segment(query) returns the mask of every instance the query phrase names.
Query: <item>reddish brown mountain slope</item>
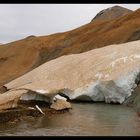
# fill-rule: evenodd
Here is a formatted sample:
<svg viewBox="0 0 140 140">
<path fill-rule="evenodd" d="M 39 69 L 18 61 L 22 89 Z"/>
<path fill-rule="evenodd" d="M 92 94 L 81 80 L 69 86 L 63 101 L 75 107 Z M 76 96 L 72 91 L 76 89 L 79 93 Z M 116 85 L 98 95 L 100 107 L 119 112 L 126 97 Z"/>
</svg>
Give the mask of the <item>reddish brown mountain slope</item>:
<svg viewBox="0 0 140 140">
<path fill-rule="evenodd" d="M 51 60 L 60 56 L 75 53 L 79 53 L 87 51 L 93 49 L 102 47 L 108 45 L 113 44 L 117 44 L 126 42 L 140 39 L 140 10 L 137 10 L 119 18 L 111 20 L 96 20 L 93 22 L 87 24 L 74 30 L 63 33 L 53 34 L 54 35 L 36 37 L 34 36 L 27 37 L 27 38 L 10 43 L 2 45 L 0 45 L 0 86 L 22 75 L 38 66 L 47 61 Z"/>
</svg>

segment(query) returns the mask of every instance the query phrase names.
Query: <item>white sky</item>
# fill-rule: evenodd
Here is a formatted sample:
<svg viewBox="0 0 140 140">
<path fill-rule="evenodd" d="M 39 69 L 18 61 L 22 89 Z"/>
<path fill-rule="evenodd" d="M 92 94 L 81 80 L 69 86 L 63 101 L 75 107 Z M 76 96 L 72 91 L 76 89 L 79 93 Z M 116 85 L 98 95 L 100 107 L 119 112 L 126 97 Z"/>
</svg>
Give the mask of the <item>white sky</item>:
<svg viewBox="0 0 140 140">
<path fill-rule="evenodd" d="M 35 36 L 43 35 L 47 35 L 59 32 L 63 32 L 76 28 L 85 24 L 89 23 L 97 13 L 104 9 L 117 5 L 133 10 L 140 8 L 140 4 L 0 4 L 0 43 L 7 43 L 16 40 L 21 39 L 30 35 L 37 35 Z"/>
</svg>

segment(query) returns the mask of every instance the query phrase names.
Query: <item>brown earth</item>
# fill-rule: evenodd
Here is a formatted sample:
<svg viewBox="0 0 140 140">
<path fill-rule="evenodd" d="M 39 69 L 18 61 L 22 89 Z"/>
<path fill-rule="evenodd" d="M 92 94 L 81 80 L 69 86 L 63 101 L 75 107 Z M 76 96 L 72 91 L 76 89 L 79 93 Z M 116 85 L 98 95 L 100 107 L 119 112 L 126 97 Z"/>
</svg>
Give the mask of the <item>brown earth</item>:
<svg viewBox="0 0 140 140">
<path fill-rule="evenodd" d="M 36 102 L 30 102 L 22 103 L 23 102 L 19 103 L 19 104 L 18 108 L 14 108 L 7 110 L 9 109 L 5 110 L 1 110 L 0 113 L 0 123 L 11 122 L 15 122 L 19 121 L 23 119 L 28 119 L 28 115 L 30 117 L 38 117 L 42 115 L 37 109 L 30 109 L 28 108 L 29 106 L 35 108 L 35 106 Z M 49 118 L 53 116 L 53 115 L 65 113 L 69 111 L 69 109 L 59 110 L 52 109 L 47 106 L 46 108 L 46 103 L 44 102 L 39 102 L 38 100 L 37 104 L 39 104 L 39 105 L 42 109 L 45 114 L 45 116 Z"/>
<path fill-rule="evenodd" d="M 112 44 L 118 44 L 126 42 L 140 39 L 140 9 L 136 10 L 136 11 L 128 13 L 128 14 L 115 19 L 109 20 L 96 20 L 78 28 L 67 32 L 54 34 L 53 35 L 43 36 L 35 37 L 37 36 L 30 36 L 21 40 L 2 45 L 0 45 L 0 86 L 1 86 L 22 75 L 28 72 L 42 64 L 48 61 L 56 58 L 63 55 L 86 52 L 93 49 L 103 47 Z"/>
</svg>

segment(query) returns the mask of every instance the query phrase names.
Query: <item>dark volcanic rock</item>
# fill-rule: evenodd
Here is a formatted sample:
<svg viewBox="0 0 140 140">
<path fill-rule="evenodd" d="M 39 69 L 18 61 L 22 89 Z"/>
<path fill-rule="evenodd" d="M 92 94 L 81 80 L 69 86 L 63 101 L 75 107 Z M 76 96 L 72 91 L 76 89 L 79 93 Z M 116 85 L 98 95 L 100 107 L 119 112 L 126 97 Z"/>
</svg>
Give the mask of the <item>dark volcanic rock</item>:
<svg viewBox="0 0 140 140">
<path fill-rule="evenodd" d="M 0 94 L 5 92 L 9 90 L 4 86 L 1 86 L 0 89 Z"/>
<path fill-rule="evenodd" d="M 139 29 L 134 32 L 132 34 L 128 39 L 126 42 L 135 41 L 140 39 L 140 29 Z"/>
<path fill-rule="evenodd" d="M 130 106 L 135 108 L 134 109 L 138 112 L 140 112 L 140 85 L 138 85 L 135 89 L 132 95 L 129 97 L 128 98 L 124 103 L 124 105 Z"/>
<path fill-rule="evenodd" d="M 101 11 L 92 19 L 92 21 L 97 20 L 108 20 L 111 19 L 109 20 L 113 19 L 118 18 L 127 14 L 133 11 L 128 9 L 127 9 L 123 7 L 117 6 L 113 6 L 115 7 L 108 8 Z"/>
</svg>

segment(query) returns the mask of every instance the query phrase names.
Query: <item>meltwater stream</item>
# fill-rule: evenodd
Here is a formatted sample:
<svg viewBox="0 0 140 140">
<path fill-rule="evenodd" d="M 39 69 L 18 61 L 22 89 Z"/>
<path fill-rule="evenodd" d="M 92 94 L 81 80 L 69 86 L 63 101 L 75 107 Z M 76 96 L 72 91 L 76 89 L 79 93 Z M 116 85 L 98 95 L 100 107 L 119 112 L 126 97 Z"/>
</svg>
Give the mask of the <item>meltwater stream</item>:
<svg viewBox="0 0 140 140">
<path fill-rule="evenodd" d="M 132 108 L 121 105 L 108 104 L 100 103 L 72 103 L 72 105 L 73 109 L 63 114 L 57 114 L 50 117 L 45 116 L 37 117 L 38 118 L 29 117 L 28 119 L 19 121 L 15 123 L 10 123 L 0 124 L 0 135 L 3 136 L 85 136 L 83 135 L 90 136 L 139 136 L 140 134 L 140 119 Z"/>
</svg>

